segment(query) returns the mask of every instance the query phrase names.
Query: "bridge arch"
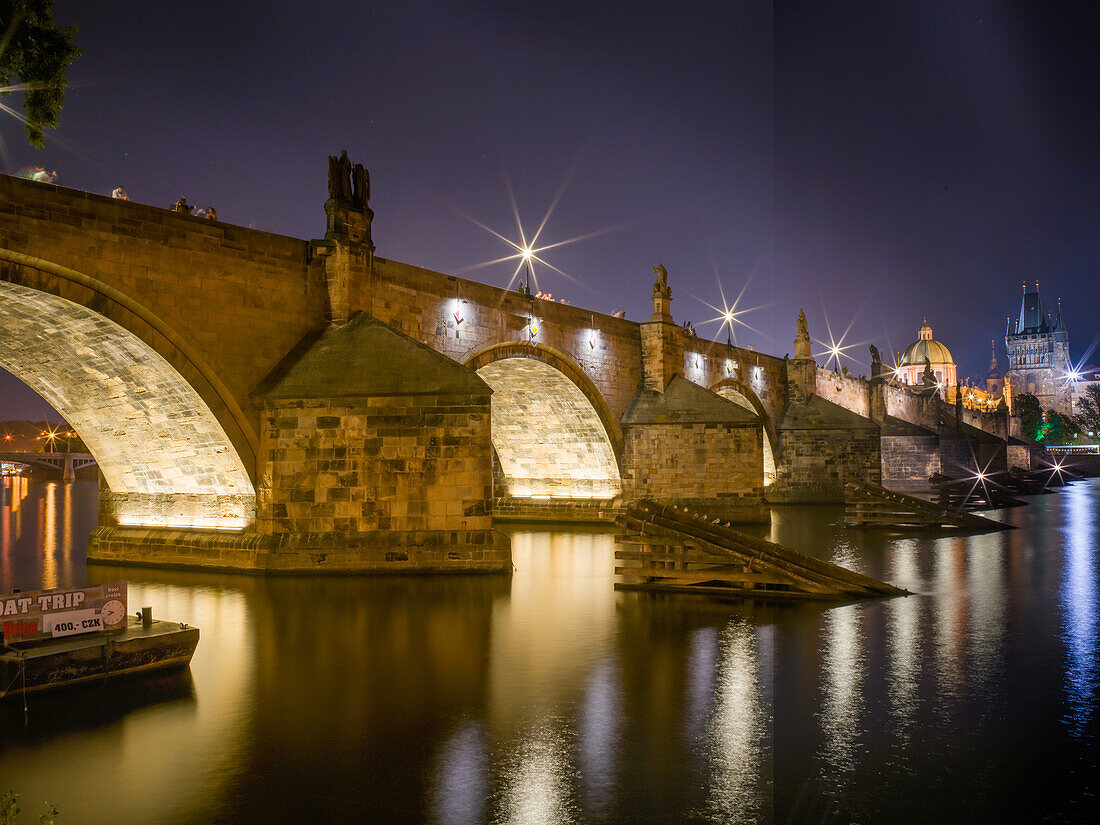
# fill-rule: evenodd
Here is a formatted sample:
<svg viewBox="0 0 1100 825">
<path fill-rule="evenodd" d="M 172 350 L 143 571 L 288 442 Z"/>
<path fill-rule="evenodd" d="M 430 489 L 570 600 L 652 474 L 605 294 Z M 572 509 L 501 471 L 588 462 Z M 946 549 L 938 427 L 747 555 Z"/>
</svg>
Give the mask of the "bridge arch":
<svg viewBox="0 0 1100 825">
<path fill-rule="evenodd" d="M 110 508 L 121 525 L 243 529 L 255 518 L 255 493 L 248 469 L 254 469 L 258 441 L 245 413 L 200 354 L 165 323 L 126 295 L 86 274 L 9 250 L 0 249 L 0 365 L 36 391 L 70 423 L 96 458 L 110 491 Z"/>
<path fill-rule="evenodd" d="M 772 420 L 763 404 L 753 389 L 735 376 L 721 380 L 708 389 L 719 395 L 738 404 L 759 416 L 763 431 L 763 449 L 764 483 L 766 487 L 776 480 L 776 469 L 775 458 L 777 446 L 777 437 Z"/>
<path fill-rule="evenodd" d="M 469 358 L 465 365 L 476 371 L 493 389 L 492 412 L 493 443 L 508 495 L 525 497 L 612 498 L 622 492 L 619 465 L 623 443 L 622 430 L 598 388 L 570 356 L 551 347 L 527 342 L 508 342 L 488 347 Z"/>
</svg>

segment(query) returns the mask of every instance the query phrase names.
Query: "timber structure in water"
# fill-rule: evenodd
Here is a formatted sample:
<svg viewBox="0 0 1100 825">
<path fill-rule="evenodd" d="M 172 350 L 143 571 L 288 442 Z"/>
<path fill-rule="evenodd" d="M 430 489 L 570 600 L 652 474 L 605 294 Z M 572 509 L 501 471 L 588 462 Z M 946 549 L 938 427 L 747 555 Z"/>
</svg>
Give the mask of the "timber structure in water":
<svg viewBox="0 0 1100 825">
<path fill-rule="evenodd" d="M 848 599 L 908 595 L 905 590 L 766 540 L 752 537 L 703 516 L 688 513 L 675 506 L 644 500 L 629 506 L 617 520 L 621 532 L 615 540 L 625 547 L 615 551 L 616 559 L 633 562 L 631 566 L 616 566 L 615 573 L 637 581 L 616 583 L 616 589 L 691 593 L 713 596 L 776 599 Z"/>
</svg>

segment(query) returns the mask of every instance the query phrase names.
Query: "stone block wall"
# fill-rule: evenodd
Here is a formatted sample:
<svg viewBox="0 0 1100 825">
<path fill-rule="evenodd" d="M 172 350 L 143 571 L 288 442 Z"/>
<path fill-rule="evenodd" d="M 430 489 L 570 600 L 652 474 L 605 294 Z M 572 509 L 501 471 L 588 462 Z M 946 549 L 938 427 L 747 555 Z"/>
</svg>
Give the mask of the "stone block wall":
<svg viewBox="0 0 1100 825">
<path fill-rule="evenodd" d="M 508 341 L 523 341 L 546 345 L 569 355 L 596 385 L 616 417 L 622 416 L 642 379 L 640 325 L 636 322 L 550 300 L 523 296 L 518 293 L 375 256 L 372 277 L 370 308 L 362 307 L 382 321 L 462 364 L 489 346 Z"/>
<path fill-rule="evenodd" d="M 305 555 L 319 557 L 332 569 L 504 569 L 510 559 L 505 538 L 492 531 L 492 457 L 489 397 L 427 395 L 344 399 L 325 401 L 265 400 L 262 433 L 263 474 L 258 496 L 257 529 L 272 540 L 271 568 L 291 567 Z"/>
<path fill-rule="evenodd" d="M 881 435 L 881 451 L 882 485 L 889 487 L 893 484 L 926 485 L 931 475 L 942 471 L 940 462 L 939 439 L 935 434 L 930 433 L 926 435 Z"/>
<path fill-rule="evenodd" d="M 625 443 L 622 464 L 623 495 L 625 499 L 653 498 L 666 502 L 707 501 L 718 517 L 757 521 L 768 513 L 763 506 L 763 433 L 759 425 L 735 425 L 726 423 L 635 424 L 624 429 Z"/>
<path fill-rule="evenodd" d="M 816 394 L 825 399 L 865 417 L 872 417 L 870 389 L 872 383 L 867 379 L 819 368 L 816 372 Z"/>
<path fill-rule="evenodd" d="M 879 431 L 875 429 L 820 429 L 783 430 L 779 435 L 781 460 L 777 468 L 777 481 L 767 489 L 767 499 L 773 503 L 810 503 L 839 502 L 844 500 L 844 486 L 850 479 L 881 485 L 882 477 L 882 460 Z"/>
<path fill-rule="evenodd" d="M 263 437 L 265 464 L 265 501 L 257 524 L 263 533 L 350 534 L 376 531 L 411 532 L 429 530 L 490 529 L 491 515 L 484 503 L 492 498 L 492 464 L 489 399 L 453 398 L 442 396 L 401 396 L 327 402 L 266 401 Z"/>
</svg>

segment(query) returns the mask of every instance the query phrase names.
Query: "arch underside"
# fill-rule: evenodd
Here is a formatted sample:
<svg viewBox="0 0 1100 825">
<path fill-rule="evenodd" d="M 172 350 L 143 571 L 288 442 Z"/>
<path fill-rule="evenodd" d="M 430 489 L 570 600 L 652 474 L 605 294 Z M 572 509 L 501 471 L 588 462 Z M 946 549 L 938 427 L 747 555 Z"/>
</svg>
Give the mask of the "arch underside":
<svg viewBox="0 0 1100 825">
<path fill-rule="evenodd" d="M 557 369 L 533 358 L 516 357 L 501 359 L 480 367 L 476 372 L 492 387 L 492 441 L 504 480 L 504 488 L 495 494 L 516 497 L 610 499 L 622 492 L 618 464 L 609 437 L 593 406 L 577 386 Z"/>
<path fill-rule="evenodd" d="M 764 486 L 770 486 L 776 479 L 776 469 L 774 453 L 769 432 L 762 422 L 761 427 L 763 431 L 763 470 Z M 760 416 L 760 410 L 755 407 L 746 395 L 733 385 L 719 386 L 714 391 L 719 395 L 743 407 L 756 415 Z"/>
<path fill-rule="evenodd" d="M 115 322 L 61 297 L 0 280 L 0 365 L 42 396 L 74 428 L 97 461 L 110 490 L 114 515 L 122 526 L 137 526 L 242 529 L 254 520 L 255 491 L 242 462 L 221 424 L 198 394 L 158 352 Z"/>
</svg>

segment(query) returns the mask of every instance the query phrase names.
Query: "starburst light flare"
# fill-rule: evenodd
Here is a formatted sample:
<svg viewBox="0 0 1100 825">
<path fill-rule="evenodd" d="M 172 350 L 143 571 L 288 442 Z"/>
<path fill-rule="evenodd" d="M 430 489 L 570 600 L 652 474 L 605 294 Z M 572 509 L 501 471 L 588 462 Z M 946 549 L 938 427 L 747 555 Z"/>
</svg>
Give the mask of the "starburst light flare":
<svg viewBox="0 0 1100 825">
<path fill-rule="evenodd" d="M 740 304 L 745 293 L 752 280 L 752 274 L 748 277 L 732 304 L 728 304 L 721 280 L 718 274 L 717 267 L 712 260 L 715 272 L 715 277 L 719 292 L 722 306 L 719 307 L 691 293 L 687 293 L 719 315 L 700 322 L 704 324 L 719 322 L 720 326 L 716 332 L 719 337 L 724 329 L 727 333 L 727 344 L 737 344 L 736 324 L 758 334 L 763 334 L 743 320 L 742 316 L 754 311 L 773 305 L 775 301 L 765 304 L 739 309 Z"/>
<path fill-rule="evenodd" d="M 629 226 L 626 222 L 606 227 L 559 241 L 539 245 L 539 240 L 562 196 L 572 174 L 571 169 L 551 202 L 537 228 L 529 239 L 521 218 L 510 180 L 506 176 L 506 186 L 509 200 L 515 220 L 519 239 L 515 241 L 476 218 L 452 206 L 457 213 L 508 246 L 512 250 L 511 254 L 453 270 L 458 274 L 465 274 L 481 269 L 505 263 L 516 262 L 506 288 L 511 290 L 526 268 L 530 279 L 532 292 L 541 290 L 538 280 L 537 264 L 562 276 L 571 282 L 590 291 L 594 291 L 591 287 L 549 262 L 544 256 L 547 251 L 614 232 Z"/>
<path fill-rule="evenodd" d="M 833 363 L 838 370 L 841 365 L 841 357 L 846 358 L 856 365 L 860 363 L 846 352 L 871 343 L 867 340 L 850 344 L 844 343 L 861 311 L 866 303 L 866 298 L 854 314 L 850 322 L 838 340 L 834 336 L 822 298 L 822 311 L 825 322 L 829 340 L 817 339 L 811 339 L 823 347 L 822 351 L 813 354 L 814 359 L 827 355 L 825 366 L 827 370 Z"/>
</svg>

